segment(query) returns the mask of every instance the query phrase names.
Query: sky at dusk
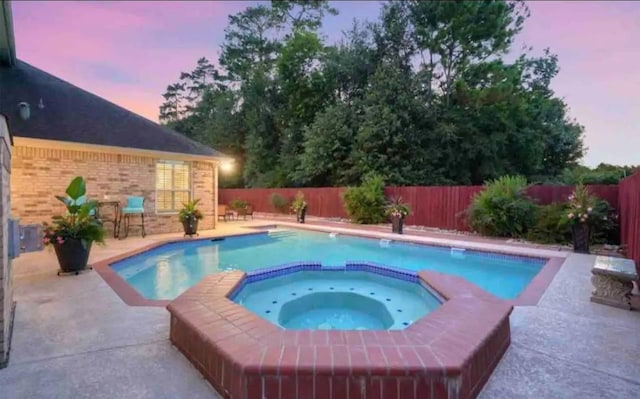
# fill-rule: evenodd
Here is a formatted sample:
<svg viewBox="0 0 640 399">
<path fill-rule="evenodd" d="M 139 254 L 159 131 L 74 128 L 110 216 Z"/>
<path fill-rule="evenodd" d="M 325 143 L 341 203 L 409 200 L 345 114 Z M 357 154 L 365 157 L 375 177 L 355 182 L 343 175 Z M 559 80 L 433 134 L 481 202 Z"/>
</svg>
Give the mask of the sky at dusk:
<svg viewBox="0 0 640 399">
<path fill-rule="evenodd" d="M 18 58 L 155 121 L 166 85 L 177 80 L 181 71 L 192 70 L 198 58 L 204 56 L 216 62 L 229 16 L 257 2 L 239 1 L 192 2 L 186 1 L 98 2 L 14 1 L 12 5 L 17 54 Z M 551 86 L 569 104 L 571 116 L 586 128 L 585 143 L 589 149 L 583 163 L 592 166 L 600 162 L 620 164 L 640 164 L 640 1 L 621 2 L 535 1 L 527 3 L 532 13 L 514 47 L 519 48 L 524 44 L 531 46 L 538 52 L 547 47 L 559 56 L 560 72 Z M 323 32 L 331 42 L 339 39 L 343 30 L 349 29 L 354 18 L 375 20 L 381 4 L 376 1 L 339 1 L 332 4 L 340 11 L 339 15 L 325 18 Z"/>
</svg>

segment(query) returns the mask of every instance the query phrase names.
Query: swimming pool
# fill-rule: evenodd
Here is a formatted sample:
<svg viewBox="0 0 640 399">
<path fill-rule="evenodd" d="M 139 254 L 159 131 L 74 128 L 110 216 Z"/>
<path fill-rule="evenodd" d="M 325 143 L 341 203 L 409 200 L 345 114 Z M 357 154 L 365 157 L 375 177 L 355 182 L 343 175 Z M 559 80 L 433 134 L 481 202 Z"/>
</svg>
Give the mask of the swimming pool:
<svg viewBox="0 0 640 399">
<path fill-rule="evenodd" d="M 206 275 L 231 270 L 249 271 L 294 262 L 304 261 L 319 262 L 323 265 L 343 265 L 348 261 L 360 261 L 375 262 L 414 271 L 431 270 L 462 277 L 500 298 L 512 299 L 517 297 L 544 265 L 547 259 L 522 257 L 484 252 L 451 250 L 451 248 L 430 246 L 381 240 L 318 232 L 276 229 L 272 231 L 212 241 L 208 239 L 171 243 L 111 264 L 112 269 L 145 298 L 168 300 L 173 299 L 198 282 Z"/>
</svg>

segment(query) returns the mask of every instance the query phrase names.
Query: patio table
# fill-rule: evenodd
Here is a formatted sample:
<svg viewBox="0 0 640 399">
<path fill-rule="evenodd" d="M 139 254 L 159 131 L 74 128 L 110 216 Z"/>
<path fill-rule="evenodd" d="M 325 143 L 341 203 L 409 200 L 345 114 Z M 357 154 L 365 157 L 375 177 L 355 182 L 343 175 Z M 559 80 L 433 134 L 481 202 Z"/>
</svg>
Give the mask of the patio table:
<svg viewBox="0 0 640 399">
<path fill-rule="evenodd" d="M 98 207 L 96 210 L 96 217 L 103 222 L 108 222 L 113 224 L 113 237 L 118 239 L 119 233 L 119 229 L 120 205 L 120 201 L 98 201 Z M 101 209 L 103 208 L 107 208 L 112 206 L 113 210 L 113 214 L 112 219 L 103 219 L 100 217 Z"/>
</svg>

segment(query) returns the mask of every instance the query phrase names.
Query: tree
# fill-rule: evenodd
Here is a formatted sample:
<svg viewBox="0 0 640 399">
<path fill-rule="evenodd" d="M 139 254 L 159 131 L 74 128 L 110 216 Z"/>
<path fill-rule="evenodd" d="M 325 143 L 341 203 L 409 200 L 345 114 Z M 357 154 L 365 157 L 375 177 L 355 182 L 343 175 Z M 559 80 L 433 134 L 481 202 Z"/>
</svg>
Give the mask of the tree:
<svg viewBox="0 0 640 399">
<path fill-rule="evenodd" d="M 524 1 L 389 1 L 383 4 L 378 20 L 371 22 L 354 20 L 352 27 L 337 44 L 326 43 L 318 31 L 325 17 L 337 13 L 326 1 L 298 0 L 263 3 L 230 16 L 219 58 L 221 69 L 217 70 L 205 57 L 198 60 L 193 71 L 181 73 L 179 81 L 167 87 L 160 110 L 160 121 L 191 138 L 231 154 L 243 169 L 234 180 L 223 181 L 224 185 L 258 187 L 358 184 L 363 176 L 371 173 L 383 176 L 388 184 L 404 185 L 479 184 L 506 174 L 521 175 L 534 182 L 557 181 L 575 167 L 584 151 L 581 125 L 568 118 L 568 106 L 552 92 L 550 84 L 559 71 L 558 58 L 548 50 L 536 58 L 525 52 L 517 59 L 508 61 L 506 56 L 529 14 Z"/>
</svg>

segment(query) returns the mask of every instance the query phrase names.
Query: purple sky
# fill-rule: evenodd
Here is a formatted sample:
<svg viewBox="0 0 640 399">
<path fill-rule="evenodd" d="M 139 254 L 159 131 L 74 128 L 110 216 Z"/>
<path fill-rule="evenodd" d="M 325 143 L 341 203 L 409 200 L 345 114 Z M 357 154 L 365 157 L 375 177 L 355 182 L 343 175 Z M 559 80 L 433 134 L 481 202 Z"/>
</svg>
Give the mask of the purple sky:
<svg viewBox="0 0 640 399">
<path fill-rule="evenodd" d="M 13 8 L 17 53 L 19 58 L 153 120 L 157 120 L 158 107 L 162 100 L 161 94 L 169 83 L 176 81 L 181 71 L 191 71 L 198 57 L 205 56 L 215 62 L 229 16 L 256 2 L 245 1 L 187 2 L 107 2 L 13 1 Z M 561 71 L 551 86 L 570 105 L 570 114 L 586 127 L 586 144 L 589 148 L 583 163 L 592 166 L 600 162 L 623 164 L 640 164 L 640 2 L 619 2 L 537 1 L 528 3 L 532 14 L 518 40 L 517 49 L 524 43 L 539 51 L 546 47 L 558 54 Z M 342 31 L 350 28 L 353 18 L 376 19 L 380 2 L 343 1 L 332 4 L 341 11 L 339 16 L 326 18 L 323 31 L 331 41 L 339 38 Z"/>
</svg>

